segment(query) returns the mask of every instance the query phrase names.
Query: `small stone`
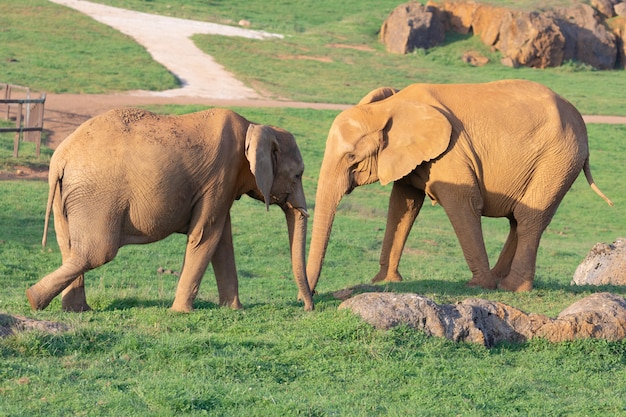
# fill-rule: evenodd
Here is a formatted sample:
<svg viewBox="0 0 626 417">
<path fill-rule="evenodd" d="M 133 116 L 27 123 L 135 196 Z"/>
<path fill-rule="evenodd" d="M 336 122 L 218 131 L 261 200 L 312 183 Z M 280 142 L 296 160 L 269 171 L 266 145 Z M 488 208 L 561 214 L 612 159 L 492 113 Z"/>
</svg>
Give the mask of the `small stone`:
<svg viewBox="0 0 626 417">
<path fill-rule="evenodd" d="M 572 285 L 626 285 L 626 238 L 620 238 L 611 244 L 599 243 L 595 245 L 577 268 L 573 276 Z"/>
<path fill-rule="evenodd" d="M 486 57 L 480 53 L 476 51 L 469 51 L 464 53 L 462 57 L 462 61 L 468 64 L 476 67 L 480 67 L 485 65 L 489 62 L 489 58 Z"/>
</svg>

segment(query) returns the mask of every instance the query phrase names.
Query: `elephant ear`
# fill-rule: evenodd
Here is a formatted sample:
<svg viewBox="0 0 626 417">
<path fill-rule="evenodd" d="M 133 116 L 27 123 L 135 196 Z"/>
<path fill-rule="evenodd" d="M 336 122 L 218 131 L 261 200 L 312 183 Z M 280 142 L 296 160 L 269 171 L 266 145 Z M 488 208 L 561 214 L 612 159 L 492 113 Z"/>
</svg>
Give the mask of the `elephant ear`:
<svg viewBox="0 0 626 417">
<path fill-rule="evenodd" d="M 274 178 L 274 158 L 273 153 L 278 149 L 276 136 L 270 126 L 250 124 L 246 133 L 245 148 L 245 154 L 250 164 L 251 171 L 255 178 L 257 186 L 263 195 L 267 210 L 269 210 L 270 200 L 270 193 Z"/>
<path fill-rule="evenodd" d="M 393 95 L 399 91 L 399 90 L 392 87 L 380 87 L 370 92 L 361 99 L 357 105 L 361 105 L 383 100 Z"/>
<path fill-rule="evenodd" d="M 388 120 L 384 129 L 382 146 L 378 156 L 378 178 L 383 185 L 401 178 L 407 175 L 422 163 L 436 158 L 446 151 L 451 140 L 452 127 L 447 118 L 439 111 L 433 107 L 425 104 L 405 101 L 395 101 L 388 113 Z"/>
</svg>

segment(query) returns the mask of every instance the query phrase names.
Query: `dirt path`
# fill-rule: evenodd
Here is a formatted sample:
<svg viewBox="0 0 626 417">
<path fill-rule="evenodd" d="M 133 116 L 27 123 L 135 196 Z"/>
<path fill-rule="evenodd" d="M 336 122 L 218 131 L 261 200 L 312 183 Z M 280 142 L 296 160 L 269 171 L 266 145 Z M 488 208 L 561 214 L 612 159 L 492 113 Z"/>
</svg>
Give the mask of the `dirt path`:
<svg viewBox="0 0 626 417">
<path fill-rule="evenodd" d="M 156 97 L 119 94 L 103 95 L 61 94 L 47 94 L 44 121 L 44 126 L 48 139 L 47 145 L 53 149 L 82 123 L 92 117 L 114 108 L 158 104 L 196 104 L 223 107 L 283 107 L 341 110 L 350 106 L 338 104 L 312 103 L 255 99 L 221 99 L 205 97 Z"/>
<path fill-rule="evenodd" d="M 139 44 L 143 46 L 156 62 L 160 63 L 176 76 L 182 82 L 182 88 L 158 92 L 136 92 L 141 95 L 169 97 L 182 96 L 193 96 L 226 99 L 251 99 L 260 98 L 256 92 L 238 80 L 211 57 L 199 49 L 190 38 L 195 34 L 211 34 L 241 37 L 252 39 L 282 38 L 282 35 L 219 24 L 144 13 L 81 0 L 49 0 L 55 3 L 72 8 L 131 37 Z"/>
</svg>

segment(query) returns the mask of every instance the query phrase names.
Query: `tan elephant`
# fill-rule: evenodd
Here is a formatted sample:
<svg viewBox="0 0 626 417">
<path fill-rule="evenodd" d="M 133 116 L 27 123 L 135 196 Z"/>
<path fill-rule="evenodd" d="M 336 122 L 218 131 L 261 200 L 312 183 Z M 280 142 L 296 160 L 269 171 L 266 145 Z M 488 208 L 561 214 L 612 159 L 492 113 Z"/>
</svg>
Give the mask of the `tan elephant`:
<svg viewBox="0 0 626 417">
<path fill-rule="evenodd" d="M 512 291 L 532 290 L 539 241 L 563 197 L 582 169 L 591 187 L 608 202 L 612 204 L 594 185 L 589 168 L 589 154 L 586 127 L 581 115 L 571 104 L 544 86 L 529 81 L 510 80 L 482 84 L 452 85 L 414 84 L 400 91 L 387 87 L 372 91 L 356 106 L 339 114 L 330 128 L 318 184 L 307 272 L 311 291 L 317 286 L 337 206 L 342 197 L 358 186 L 378 181 L 382 184 L 393 182 L 389 205 L 387 222 L 380 260 L 380 270 L 372 281 L 400 281 L 399 262 L 407 237 L 426 196 L 444 208 L 456 233 L 472 275 L 468 285 L 491 289 L 500 288 Z M 510 233 L 495 267 L 490 269 L 481 227 L 481 216 L 509 218 Z"/>
<path fill-rule="evenodd" d="M 210 261 L 216 277 L 220 304 L 241 308 L 231 230 L 230 208 L 235 200 L 246 194 L 265 203 L 279 205 L 286 215 L 294 276 L 306 310 L 314 309 L 305 273 L 305 247 L 307 220 L 306 203 L 301 181 L 304 164 L 295 140 L 289 132 L 279 128 L 253 124 L 235 112 L 222 109 L 213 109 L 181 116 L 163 116 L 132 108 L 111 111 L 85 122 L 57 148 L 50 162 L 49 193 L 43 242 L 45 246 L 50 212 L 53 206 L 56 233 L 62 256 L 62 266 L 25 291 L 33 309 L 43 309 L 62 291 L 62 309 L 69 311 L 89 310 L 84 291 L 84 273 L 112 260 L 122 245 L 156 242 L 174 233 L 187 234 L 187 246 L 172 311 L 190 312 L 204 273 Z"/>
</svg>

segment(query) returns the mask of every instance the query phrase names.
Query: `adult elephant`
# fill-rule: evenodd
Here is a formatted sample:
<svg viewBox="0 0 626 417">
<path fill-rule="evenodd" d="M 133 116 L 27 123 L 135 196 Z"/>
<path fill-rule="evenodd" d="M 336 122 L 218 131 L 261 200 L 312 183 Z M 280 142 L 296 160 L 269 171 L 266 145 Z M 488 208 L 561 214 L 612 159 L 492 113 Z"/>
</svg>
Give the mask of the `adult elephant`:
<svg viewBox="0 0 626 417">
<path fill-rule="evenodd" d="M 387 87 L 371 91 L 358 105 L 339 114 L 330 128 L 317 189 L 313 227 L 307 270 L 311 291 L 317 286 L 337 206 L 341 198 L 358 186 L 378 181 L 382 184 L 393 182 L 389 205 L 386 229 L 380 259 L 380 270 L 372 281 L 400 281 L 399 262 L 407 237 L 427 194 L 434 204 L 439 203 L 445 210 L 456 233 L 472 275 L 468 285 L 517 291 L 531 290 L 535 272 L 537 249 L 542 234 L 564 196 L 582 169 L 591 187 L 608 202 L 612 204 L 594 185 L 589 168 L 589 154 L 586 127 L 580 114 L 571 104 L 544 86 L 528 81 L 508 80 L 481 84 L 449 85 L 414 84 L 400 91 Z M 510 232 L 496 266 L 490 270 L 481 227 L 481 216 L 509 218 Z"/>
<path fill-rule="evenodd" d="M 187 234 L 186 252 L 172 310 L 186 312 L 191 310 L 204 272 L 211 261 L 217 282 L 220 305 L 241 308 L 231 230 L 230 208 L 233 202 L 244 194 L 265 202 L 268 209 L 270 204 L 278 204 L 286 214 L 294 277 L 306 310 L 314 309 L 305 273 L 305 245 L 308 214 L 301 179 L 304 168 L 303 160 L 293 136 L 281 128 L 253 124 L 235 112 L 222 109 L 213 109 L 181 116 L 162 116 L 138 109 L 129 108 L 109 111 L 84 123 L 57 148 L 50 163 L 49 190 L 43 243 L 45 246 L 50 212 L 54 206 L 55 229 L 62 256 L 62 266 L 25 291 L 33 309 L 44 309 L 54 297 L 62 292 L 62 308 L 69 311 L 89 310 L 84 291 L 84 273 L 112 260 L 122 245 L 156 242 L 174 233 Z"/>
</svg>

